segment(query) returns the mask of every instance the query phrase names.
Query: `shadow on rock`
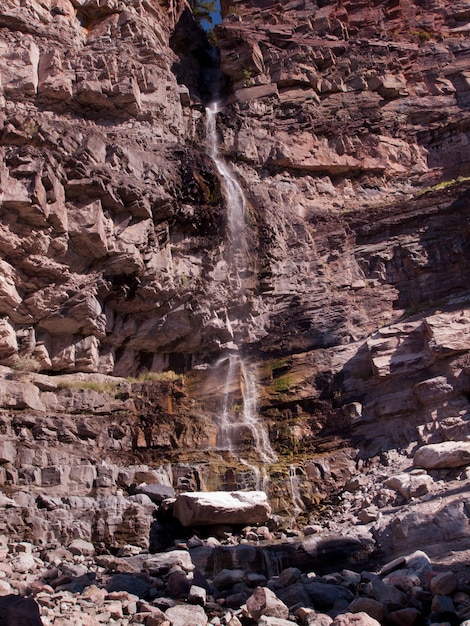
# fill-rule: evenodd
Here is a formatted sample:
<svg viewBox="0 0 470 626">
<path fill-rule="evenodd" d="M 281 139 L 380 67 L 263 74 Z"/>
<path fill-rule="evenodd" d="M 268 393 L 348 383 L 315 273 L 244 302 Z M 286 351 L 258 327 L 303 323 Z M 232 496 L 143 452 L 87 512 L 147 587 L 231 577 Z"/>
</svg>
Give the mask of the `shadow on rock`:
<svg viewBox="0 0 470 626">
<path fill-rule="evenodd" d="M 0 626 L 42 626 L 42 622 L 40 617 L 39 606 L 33 598 L 26 598 L 19 596 L 10 594 L 0 598 Z"/>
</svg>

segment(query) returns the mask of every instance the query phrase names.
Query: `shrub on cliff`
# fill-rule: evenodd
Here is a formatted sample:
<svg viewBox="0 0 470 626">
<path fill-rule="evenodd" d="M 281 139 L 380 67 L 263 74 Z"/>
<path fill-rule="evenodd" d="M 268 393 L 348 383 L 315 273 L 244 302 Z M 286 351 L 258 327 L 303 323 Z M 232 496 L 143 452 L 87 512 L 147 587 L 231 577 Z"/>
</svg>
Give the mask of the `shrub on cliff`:
<svg viewBox="0 0 470 626">
<path fill-rule="evenodd" d="M 203 22 L 206 22 L 211 25 L 213 22 L 213 14 L 218 11 L 217 0 L 189 0 L 189 3 L 192 10 L 193 15 L 196 21 L 200 26 L 204 28 Z"/>
</svg>

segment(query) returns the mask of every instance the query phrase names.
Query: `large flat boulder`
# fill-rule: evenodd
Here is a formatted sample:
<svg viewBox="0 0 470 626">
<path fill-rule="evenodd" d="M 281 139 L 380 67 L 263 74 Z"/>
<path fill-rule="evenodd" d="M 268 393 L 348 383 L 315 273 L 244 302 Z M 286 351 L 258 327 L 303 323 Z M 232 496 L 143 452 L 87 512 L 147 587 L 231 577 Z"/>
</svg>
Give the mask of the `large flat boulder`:
<svg viewBox="0 0 470 626">
<path fill-rule="evenodd" d="M 467 309 L 437 314 L 428 317 L 424 320 L 425 326 L 428 336 L 428 342 L 432 352 L 440 357 L 455 353 L 464 352 L 470 349 L 470 317 Z"/>
<path fill-rule="evenodd" d="M 40 397 L 39 390 L 36 386 L 28 382 L 20 382 L 9 380 L 0 380 L 0 405 L 3 408 L 18 410 L 29 409 L 42 412 L 47 410 Z"/>
<path fill-rule="evenodd" d="M 248 524 L 265 522 L 269 517 L 271 510 L 265 493 L 260 491 L 252 491 L 248 492 L 203 492 L 183 493 L 178 495 L 173 507 L 173 515 L 180 521 L 183 526 L 192 526 L 222 524 Z"/>
<path fill-rule="evenodd" d="M 442 443 L 425 445 L 418 449 L 413 458 L 413 464 L 417 467 L 428 469 L 435 469 L 459 467 L 470 464 L 470 442 L 461 442 L 447 441 Z"/>
</svg>

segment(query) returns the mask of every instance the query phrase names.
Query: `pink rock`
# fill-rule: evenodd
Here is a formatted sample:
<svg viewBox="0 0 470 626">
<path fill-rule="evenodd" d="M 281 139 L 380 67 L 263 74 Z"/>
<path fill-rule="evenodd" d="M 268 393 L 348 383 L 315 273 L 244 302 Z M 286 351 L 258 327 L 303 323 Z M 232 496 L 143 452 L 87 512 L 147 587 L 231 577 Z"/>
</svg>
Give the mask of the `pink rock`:
<svg viewBox="0 0 470 626">
<path fill-rule="evenodd" d="M 277 617 L 283 619 L 287 619 L 289 614 L 289 609 L 268 587 L 257 587 L 246 603 L 247 609 L 253 619 L 258 620 L 262 615 L 266 616 Z"/>
<path fill-rule="evenodd" d="M 385 612 L 385 606 L 380 602 L 371 598 L 365 597 L 359 597 L 352 601 L 348 608 L 348 611 L 354 613 L 359 613 L 363 612 L 380 622 L 382 622 L 384 618 Z"/>
<path fill-rule="evenodd" d="M 331 626 L 380 626 L 380 622 L 375 619 L 364 612 L 360 612 L 358 613 L 346 613 L 338 615 L 332 622 Z"/>
<path fill-rule="evenodd" d="M 173 626 L 187 626 L 190 624 L 193 626 L 206 626 L 208 620 L 203 608 L 197 605 L 176 605 L 176 606 L 169 608 L 165 613 L 167 619 L 169 619 Z"/>
<path fill-rule="evenodd" d="M 458 583 L 457 578 L 453 572 L 448 571 L 440 573 L 433 577 L 430 582 L 429 587 L 432 593 L 440 595 L 450 595 L 457 589 Z"/>
</svg>

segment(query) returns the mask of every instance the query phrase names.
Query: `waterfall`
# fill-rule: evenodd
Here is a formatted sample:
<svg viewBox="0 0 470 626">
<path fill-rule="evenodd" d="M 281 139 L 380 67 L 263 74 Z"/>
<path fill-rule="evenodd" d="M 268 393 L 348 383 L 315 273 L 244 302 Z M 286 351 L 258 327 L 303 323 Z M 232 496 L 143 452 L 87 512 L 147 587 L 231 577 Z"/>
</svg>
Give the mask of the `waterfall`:
<svg viewBox="0 0 470 626">
<path fill-rule="evenodd" d="M 217 132 L 216 125 L 217 115 L 220 110 L 218 103 L 214 103 L 206 108 L 206 133 L 210 151 L 210 155 L 216 166 L 217 170 L 223 181 L 223 191 L 227 201 L 228 209 L 228 227 L 231 240 L 229 247 L 234 248 L 233 252 L 246 252 L 245 219 L 246 202 L 243 190 L 223 159 L 219 156 Z"/>
<path fill-rule="evenodd" d="M 304 511 L 305 507 L 300 494 L 299 483 L 300 485 L 300 479 L 297 475 L 297 470 L 295 466 L 291 464 L 289 467 L 289 481 L 294 515 L 297 515 Z"/>
<path fill-rule="evenodd" d="M 232 431 L 233 415 L 234 409 L 230 392 L 232 385 L 236 375 L 236 364 L 237 360 L 234 354 L 229 354 L 227 370 L 223 392 L 223 405 L 222 412 L 220 416 L 218 432 L 217 445 L 219 449 L 232 451 L 234 437 Z M 219 366 L 221 364 L 219 360 Z"/>
<path fill-rule="evenodd" d="M 258 382 L 256 368 L 242 357 L 235 340 L 236 350 L 221 358 L 216 366 L 225 368 L 225 381 L 222 392 L 223 396 L 222 410 L 219 417 L 217 445 L 218 449 L 232 451 L 243 437 L 243 430 L 249 429 L 254 447 L 262 463 L 273 463 L 277 458 L 271 446 L 267 431 L 258 418 Z M 231 299 L 243 302 L 246 298 L 243 285 L 243 276 L 247 274 L 248 266 L 248 249 L 246 231 L 246 199 L 241 186 L 223 158 L 219 154 L 216 122 L 220 107 L 216 101 L 206 108 L 206 135 L 210 156 L 214 162 L 222 183 L 222 191 L 225 197 L 228 211 L 227 224 L 226 262 L 228 269 L 228 286 Z M 237 394 L 241 401 L 233 402 Z M 263 478 L 263 486 L 268 482 Z"/>
<path fill-rule="evenodd" d="M 227 261 L 230 268 L 230 280 L 232 284 L 232 296 L 242 292 L 240 273 L 247 268 L 247 249 L 245 216 L 246 210 L 246 202 L 243 190 L 225 162 L 219 155 L 216 123 L 217 115 L 220 110 L 217 101 L 206 108 L 206 135 L 209 146 L 209 153 L 215 164 L 223 184 L 223 192 L 226 199 L 228 210 L 227 218 L 228 222 Z"/>
</svg>

